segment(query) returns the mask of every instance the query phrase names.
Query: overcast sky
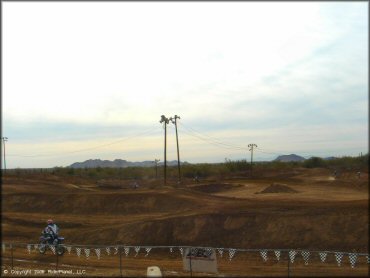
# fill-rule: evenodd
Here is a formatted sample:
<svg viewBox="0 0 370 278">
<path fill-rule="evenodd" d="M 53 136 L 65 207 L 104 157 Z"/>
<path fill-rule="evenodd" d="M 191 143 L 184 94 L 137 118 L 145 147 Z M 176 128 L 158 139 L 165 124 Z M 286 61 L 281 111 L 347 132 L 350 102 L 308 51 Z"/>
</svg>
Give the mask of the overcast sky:
<svg viewBox="0 0 370 278">
<path fill-rule="evenodd" d="M 363 2 L 111 2 L 2 2 L 2 136 L 8 137 L 6 144 L 6 168 L 67 166 L 75 162 L 90 159 L 125 159 L 131 161 L 163 159 L 164 130 L 159 121 L 162 114 L 168 117 L 179 115 L 178 128 L 181 160 L 192 162 L 222 162 L 226 159 L 251 159 L 247 144 L 254 143 L 258 146 L 254 155 L 254 160 L 270 160 L 281 154 L 296 154 L 304 156 L 332 156 L 357 155 L 368 151 L 368 2 Z M 176 160 L 175 125 L 168 124 L 168 160 Z"/>
</svg>

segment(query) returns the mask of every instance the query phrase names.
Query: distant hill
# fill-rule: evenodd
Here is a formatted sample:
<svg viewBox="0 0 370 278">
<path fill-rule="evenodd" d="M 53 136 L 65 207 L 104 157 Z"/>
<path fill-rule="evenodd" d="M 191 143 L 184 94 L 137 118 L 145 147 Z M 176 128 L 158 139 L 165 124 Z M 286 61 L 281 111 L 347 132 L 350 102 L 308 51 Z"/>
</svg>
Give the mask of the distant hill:
<svg viewBox="0 0 370 278">
<path fill-rule="evenodd" d="M 302 161 L 307 160 L 303 157 L 299 156 L 295 154 L 291 154 L 289 155 L 282 155 L 277 157 L 274 161 L 287 162 L 291 162 Z"/>
<path fill-rule="evenodd" d="M 114 161 L 106 160 L 94 159 L 90 159 L 83 162 L 78 162 L 74 163 L 67 167 L 74 168 L 95 168 L 99 167 L 106 168 L 116 168 L 137 167 L 151 167 L 155 166 L 155 165 L 154 161 L 152 161 L 132 162 L 120 159 L 115 159 Z M 172 160 L 174 161 L 167 161 L 167 166 L 173 166 L 177 165 L 177 160 Z M 186 162 L 181 162 L 182 166 L 184 164 L 190 164 Z M 159 165 L 163 165 L 163 161 L 157 164 Z"/>
<path fill-rule="evenodd" d="M 323 159 L 325 160 L 333 160 L 338 158 L 332 156 L 331 157 L 327 157 Z"/>
</svg>

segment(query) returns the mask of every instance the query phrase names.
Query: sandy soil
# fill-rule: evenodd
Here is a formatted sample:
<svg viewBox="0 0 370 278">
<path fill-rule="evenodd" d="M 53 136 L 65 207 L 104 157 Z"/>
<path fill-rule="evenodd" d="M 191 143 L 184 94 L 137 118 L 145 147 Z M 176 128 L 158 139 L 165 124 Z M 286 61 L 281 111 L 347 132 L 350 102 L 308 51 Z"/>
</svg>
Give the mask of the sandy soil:
<svg viewBox="0 0 370 278">
<path fill-rule="evenodd" d="M 2 198 L 2 240 L 8 242 L 19 242 L 36 243 L 46 219 L 53 218 L 60 226 L 62 235 L 66 238 L 66 244 L 112 244 L 178 246 L 206 246 L 232 248 L 332 250 L 368 252 L 368 207 L 368 173 L 363 173 L 360 179 L 353 173 L 342 173 L 341 177 L 335 179 L 327 169 L 295 169 L 289 175 L 282 172 L 273 173 L 252 179 L 235 178 L 221 181 L 207 180 L 177 188 L 161 186 L 161 180 L 153 189 L 153 184 L 147 187 L 143 181 L 139 189 L 121 188 L 116 189 L 103 188 L 83 180 L 66 180 L 50 175 L 42 175 L 30 177 L 3 177 Z M 235 275 L 242 275 L 246 270 L 257 275 L 262 268 L 264 275 L 286 276 L 286 265 L 271 264 L 268 268 L 256 260 L 249 264 L 244 261 L 235 261 L 229 272 L 226 259 L 221 268 L 226 276 L 233 275 L 230 271 L 235 269 Z M 163 266 L 168 271 L 168 276 L 181 276 L 183 263 L 159 257 L 153 261 L 148 260 L 144 265 L 151 263 Z M 95 274 L 118 275 L 113 257 L 105 266 L 102 260 L 89 266 L 93 268 Z M 314 269 L 319 273 L 328 271 L 321 268 L 320 264 L 309 270 L 302 264 L 302 274 L 316 275 Z M 133 259 L 126 262 L 132 269 L 125 268 L 126 275 L 135 275 L 136 261 Z M 31 259 L 28 253 L 23 255 L 18 251 L 18 259 L 46 262 L 44 257 Z M 64 256 L 63 263 L 73 265 L 77 262 L 75 257 Z M 350 267 L 343 272 L 332 266 L 333 273 L 349 275 Z M 356 269 L 355 275 L 363 275 L 368 266 Z M 28 262 L 18 262 L 19 268 Z M 270 187 L 275 184 L 281 187 Z M 265 190 L 271 193 L 260 193 Z"/>
</svg>

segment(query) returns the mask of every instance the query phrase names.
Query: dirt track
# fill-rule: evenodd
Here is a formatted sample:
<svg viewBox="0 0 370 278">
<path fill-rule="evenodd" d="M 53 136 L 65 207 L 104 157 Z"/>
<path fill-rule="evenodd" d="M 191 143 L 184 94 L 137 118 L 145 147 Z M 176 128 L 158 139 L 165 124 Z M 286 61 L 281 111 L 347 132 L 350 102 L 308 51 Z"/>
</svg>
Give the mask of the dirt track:
<svg viewBox="0 0 370 278">
<path fill-rule="evenodd" d="M 250 248 L 332 250 L 368 252 L 368 176 L 366 172 L 359 180 L 354 173 L 334 180 L 329 171 L 322 169 L 296 169 L 294 174 L 285 176 L 281 173 L 269 173 L 270 177 L 250 179 L 235 179 L 219 181 L 201 181 L 196 184 L 189 184 L 181 188 L 163 187 L 158 180 L 158 188 L 146 188 L 144 181 L 139 189 L 122 189 L 102 188 L 82 180 L 64 180 L 49 174 L 25 178 L 3 177 L 2 204 L 2 229 L 3 241 L 36 243 L 46 220 L 51 217 L 60 225 L 62 234 L 68 244 L 103 244 L 155 245 L 178 246 L 185 245 L 236 248 Z M 275 182 L 297 192 L 293 193 L 276 190 L 272 193 L 257 194 L 268 188 Z"/>
</svg>

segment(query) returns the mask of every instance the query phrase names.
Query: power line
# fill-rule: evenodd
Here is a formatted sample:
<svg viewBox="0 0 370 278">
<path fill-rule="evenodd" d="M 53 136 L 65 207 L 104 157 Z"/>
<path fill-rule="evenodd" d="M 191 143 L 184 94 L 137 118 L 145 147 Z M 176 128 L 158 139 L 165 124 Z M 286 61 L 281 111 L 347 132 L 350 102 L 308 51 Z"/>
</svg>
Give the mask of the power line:
<svg viewBox="0 0 370 278">
<path fill-rule="evenodd" d="M 187 134 L 194 137 L 206 142 L 223 148 L 230 149 L 246 150 L 246 148 L 241 146 L 239 146 L 232 144 L 219 141 L 207 135 L 203 135 L 199 132 L 189 127 L 187 127 L 180 123 L 180 125 L 188 131 L 189 132 L 183 131 Z M 209 137 L 207 138 L 204 137 Z"/>
<path fill-rule="evenodd" d="M 22 155 L 8 154 L 8 156 L 19 157 L 42 157 L 59 156 L 71 154 L 81 152 L 93 150 L 97 149 L 116 144 L 144 135 L 146 135 L 154 133 L 154 131 L 158 131 L 156 127 L 153 127 L 143 132 L 136 135 L 124 138 L 114 141 L 110 143 L 99 145 L 98 146 L 89 148 L 81 149 L 73 151 L 60 153 L 48 154 L 28 155 Z"/>
</svg>

